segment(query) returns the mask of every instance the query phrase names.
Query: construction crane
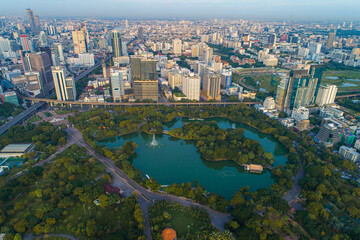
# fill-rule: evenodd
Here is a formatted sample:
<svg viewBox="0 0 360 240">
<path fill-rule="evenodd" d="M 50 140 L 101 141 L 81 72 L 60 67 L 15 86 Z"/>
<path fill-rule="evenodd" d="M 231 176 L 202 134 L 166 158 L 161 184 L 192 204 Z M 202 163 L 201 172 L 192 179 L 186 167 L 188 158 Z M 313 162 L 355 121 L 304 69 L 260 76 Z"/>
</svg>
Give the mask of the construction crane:
<svg viewBox="0 0 360 240">
<path fill-rule="evenodd" d="M 353 117 L 351 118 L 347 124 L 343 127 L 343 131 L 342 131 L 345 135 L 345 131 L 346 129 L 350 124 L 360 113 L 358 113 Z"/>
</svg>

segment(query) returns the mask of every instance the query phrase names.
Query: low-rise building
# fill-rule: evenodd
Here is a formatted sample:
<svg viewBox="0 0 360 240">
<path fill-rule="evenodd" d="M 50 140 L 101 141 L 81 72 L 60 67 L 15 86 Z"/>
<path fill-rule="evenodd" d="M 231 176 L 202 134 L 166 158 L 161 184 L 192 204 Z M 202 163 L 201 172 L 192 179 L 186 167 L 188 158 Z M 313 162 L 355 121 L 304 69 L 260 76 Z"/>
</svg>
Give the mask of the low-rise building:
<svg viewBox="0 0 360 240">
<path fill-rule="evenodd" d="M 34 151 L 35 144 L 24 143 L 26 144 L 10 144 L 3 148 L 0 152 L 0 157 L 2 158 L 15 157 L 19 157 L 26 153 L 29 153 L 33 151 Z"/>
<path fill-rule="evenodd" d="M 360 154 L 357 152 L 355 148 L 348 147 L 344 146 L 341 146 L 339 150 L 340 155 L 346 159 L 351 161 L 356 162 L 360 160 Z"/>
</svg>

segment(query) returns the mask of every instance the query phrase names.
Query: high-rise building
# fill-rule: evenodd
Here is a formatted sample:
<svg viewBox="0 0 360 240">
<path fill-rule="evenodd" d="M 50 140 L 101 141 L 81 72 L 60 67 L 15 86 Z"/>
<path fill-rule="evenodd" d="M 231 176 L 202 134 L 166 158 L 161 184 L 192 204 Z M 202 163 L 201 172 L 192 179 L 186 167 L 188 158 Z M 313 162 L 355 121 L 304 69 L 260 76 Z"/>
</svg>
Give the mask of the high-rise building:
<svg viewBox="0 0 360 240">
<path fill-rule="evenodd" d="M 121 39 L 120 32 L 116 30 L 113 30 L 111 34 L 111 36 L 112 50 L 115 58 L 118 57 L 122 56 L 122 43 Z"/>
<path fill-rule="evenodd" d="M 129 27 L 127 18 L 125 21 L 125 28 L 127 29 Z"/>
<path fill-rule="evenodd" d="M 349 147 L 343 146 L 342 145 L 339 149 L 339 154 L 346 159 L 354 162 L 358 162 L 360 159 L 360 154 L 355 150 L 357 149 Z"/>
<path fill-rule="evenodd" d="M 82 27 L 74 29 L 76 30 L 72 32 L 72 36 L 73 40 L 74 50 L 75 54 L 78 54 L 89 51 L 88 50 L 87 35 L 86 25 L 84 24 L 83 23 Z"/>
<path fill-rule="evenodd" d="M 289 79 L 281 83 L 278 88 L 278 94 L 276 98 L 277 108 L 282 111 L 291 111 L 295 108 L 315 104 L 316 99 L 320 85 L 322 76 L 324 70 L 323 66 L 319 65 L 311 65 L 309 69 L 291 70 Z"/>
<path fill-rule="evenodd" d="M 221 87 L 227 89 L 231 86 L 232 82 L 232 72 L 230 71 L 226 71 L 228 72 L 222 72 L 221 75 Z"/>
<path fill-rule="evenodd" d="M 53 81 L 53 77 L 51 69 L 51 57 L 45 52 L 39 52 L 37 53 L 29 53 L 29 56 L 30 66 L 31 71 L 36 71 L 40 73 L 41 78 L 42 82 L 42 86 L 44 87 L 44 94 L 47 95 L 51 89 L 53 89 L 54 85 Z"/>
<path fill-rule="evenodd" d="M 39 35 L 41 44 L 41 46 L 48 46 L 48 43 L 46 35 L 44 31 L 41 31 Z"/>
<path fill-rule="evenodd" d="M 168 73 L 168 82 L 171 88 L 174 89 L 176 87 L 182 86 L 182 82 L 183 78 L 181 72 L 182 71 L 177 70 L 173 70 Z"/>
<path fill-rule="evenodd" d="M 182 85 L 183 92 L 186 96 L 187 99 L 193 100 L 200 101 L 200 76 L 196 75 L 186 75 L 188 76 L 183 76 Z"/>
<path fill-rule="evenodd" d="M 64 57 L 62 44 L 60 43 L 55 43 L 54 46 L 54 53 L 58 59 L 62 62 L 65 60 Z"/>
<path fill-rule="evenodd" d="M 51 63 L 52 66 L 53 64 L 52 59 L 52 55 L 50 47 L 46 46 L 41 46 L 43 47 L 39 47 L 39 51 L 42 52 L 43 52 L 47 53 L 50 59 Z"/>
<path fill-rule="evenodd" d="M 143 28 L 141 27 L 139 27 L 138 32 L 138 39 L 142 41 L 144 37 L 143 34 Z"/>
<path fill-rule="evenodd" d="M 110 76 L 111 74 L 111 84 L 113 99 L 114 102 L 121 102 L 123 95 L 124 97 L 125 91 L 124 82 L 123 71 L 119 70 L 115 70 L 111 69 Z"/>
<path fill-rule="evenodd" d="M 9 91 L 11 92 L 6 92 L 3 94 L 4 100 L 5 102 L 13 104 L 17 106 L 19 106 L 20 105 L 18 99 L 17 95 L 15 91 Z"/>
<path fill-rule="evenodd" d="M 56 66 L 52 71 L 57 99 L 61 101 L 75 101 L 76 99 L 76 90 L 74 78 L 75 77 L 71 76 L 66 77 L 66 71 L 65 69 L 58 66 Z"/>
<path fill-rule="evenodd" d="M 329 33 L 326 45 L 326 48 L 330 49 L 333 48 L 336 35 L 336 30 L 333 32 L 331 32 Z"/>
<path fill-rule="evenodd" d="M 22 50 L 27 51 L 33 52 L 34 51 L 32 43 L 26 35 L 20 35 L 20 41 L 22 48 Z"/>
<path fill-rule="evenodd" d="M 33 13 L 34 12 L 30 9 L 26 9 L 28 18 L 30 25 L 31 30 L 34 34 L 37 33 L 35 21 Z"/>
<path fill-rule="evenodd" d="M 319 104 L 317 105 L 322 106 L 326 104 L 330 104 L 334 103 L 338 88 L 336 85 L 330 85 L 324 84 L 326 85 L 320 85 L 318 93 L 316 99 L 316 104 Z"/>
<path fill-rule="evenodd" d="M 131 57 L 131 74 L 133 82 L 135 99 L 140 100 L 150 99 L 154 101 L 158 101 L 158 74 L 156 68 L 157 61 L 154 59 L 146 58 L 135 56 Z"/>
<path fill-rule="evenodd" d="M 174 39 L 172 44 L 173 50 L 173 54 L 176 55 L 181 55 L 182 49 L 182 41 L 179 39 Z"/>
<path fill-rule="evenodd" d="M 32 97 L 36 97 L 43 96 L 43 90 L 41 78 L 39 72 L 25 72 L 25 74 L 18 77 L 12 79 L 12 83 L 16 86 L 17 86 L 21 93 L 27 96 Z"/>
<path fill-rule="evenodd" d="M 41 30 L 41 28 L 39 16 L 34 16 L 35 25 L 36 33 L 39 33 Z"/>
<path fill-rule="evenodd" d="M 276 42 L 276 34 L 270 34 L 268 37 L 268 43 L 270 46 L 274 46 Z"/>
<path fill-rule="evenodd" d="M 312 54 L 320 54 L 321 49 L 322 45 L 321 43 L 316 43 L 317 42 L 313 43 L 310 43 L 309 46 L 309 53 Z"/>
<path fill-rule="evenodd" d="M 193 45 L 191 49 L 192 49 L 192 57 L 198 57 L 199 55 L 199 46 L 197 45 Z"/>
<path fill-rule="evenodd" d="M 220 88 L 221 82 L 221 78 L 219 74 L 217 73 L 211 72 L 205 74 L 202 89 L 201 94 L 204 99 L 209 100 L 214 100 L 221 101 Z"/>
</svg>

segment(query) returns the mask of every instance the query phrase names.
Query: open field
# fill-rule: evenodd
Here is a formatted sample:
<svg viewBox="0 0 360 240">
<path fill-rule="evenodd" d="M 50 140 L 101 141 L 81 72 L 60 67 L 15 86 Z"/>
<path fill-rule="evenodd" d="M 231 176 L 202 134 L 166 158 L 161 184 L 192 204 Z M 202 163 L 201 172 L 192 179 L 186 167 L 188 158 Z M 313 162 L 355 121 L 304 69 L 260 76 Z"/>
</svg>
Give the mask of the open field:
<svg viewBox="0 0 360 240">
<path fill-rule="evenodd" d="M 322 84 L 334 84 L 338 86 L 340 90 L 345 90 L 360 89 L 360 71 L 339 70 L 328 70 L 324 72 L 322 80 Z"/>
</svg>

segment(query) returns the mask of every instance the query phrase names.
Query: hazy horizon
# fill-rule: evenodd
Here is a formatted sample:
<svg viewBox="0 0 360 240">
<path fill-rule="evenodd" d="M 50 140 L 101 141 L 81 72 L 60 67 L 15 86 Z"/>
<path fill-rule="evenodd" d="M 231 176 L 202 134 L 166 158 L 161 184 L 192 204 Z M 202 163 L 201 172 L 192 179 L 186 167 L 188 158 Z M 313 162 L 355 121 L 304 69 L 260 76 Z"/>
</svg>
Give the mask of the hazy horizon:
<svg viewBox="0 0 360 240">
<path fill-rule="evenodd" d="M 359 20 L 360 1 L 350 0 L 339 1 L 331 0 L 255 0 L 250 1 L 240 0 L 157 0 L 150 1 L 142 0 L 121 1 L 117 0 L 102 0 L 101 2 L 93 0 L 63 0 L 59 1 L 53 0 L 17 0 L 6 2 L 5 7 L 0 9 L 0 15 L 5 16 L 26 16 L 26 8 L 31 8 L 35 15 L 42 17 L 104 17 L 127 18 L 219 18 L 247 18 L 270 19 L 307 20 L 351 21 Z"/>
</svg>

